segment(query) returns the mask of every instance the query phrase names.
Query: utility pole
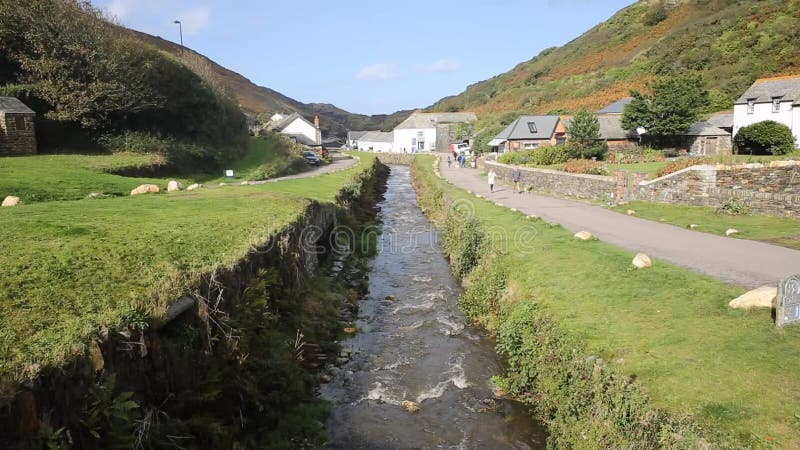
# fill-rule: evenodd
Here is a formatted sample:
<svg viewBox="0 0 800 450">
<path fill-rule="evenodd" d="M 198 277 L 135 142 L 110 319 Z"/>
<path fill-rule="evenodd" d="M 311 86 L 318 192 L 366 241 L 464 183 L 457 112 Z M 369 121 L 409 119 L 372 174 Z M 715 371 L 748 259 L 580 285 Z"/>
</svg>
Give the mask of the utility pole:
<svg viewBox="0 0 800 450">
<path fill-rule="evenodd" d="M 174 23 L 179 25 L 180 40 L 180 44 L 183 48 L 182 30 L 182 24 L 180 20 L 175 20 Z"/>
</svg>

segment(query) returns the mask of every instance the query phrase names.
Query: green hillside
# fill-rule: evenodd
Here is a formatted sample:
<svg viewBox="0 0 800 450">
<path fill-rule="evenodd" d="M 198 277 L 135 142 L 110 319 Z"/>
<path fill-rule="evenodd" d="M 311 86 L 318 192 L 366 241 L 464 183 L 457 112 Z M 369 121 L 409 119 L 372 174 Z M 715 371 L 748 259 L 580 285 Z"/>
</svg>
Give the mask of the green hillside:
<svg viewBox="0 0 800 450">
<path fill-rule="evenodd" d="M 631 5 L 562 47 L 547 49 L 508 72 L 470 86 L 461 94 L 443 99 L 430 108 L 439 111 L 473 110 L 489 120 L 507 112 L 543 113 L 550 112 L 573 112 L 583 107 L 597 109 L 628 94 L 631 89 L 646 90 L 649 82 L 661 76 L 692 73 L 700 74 L 711 94 L 713 111 L 732 108 L 732 102 L 758 77 L 800 73 L 800 1 L 794 0 L 645 0 Z"/>
</svg>

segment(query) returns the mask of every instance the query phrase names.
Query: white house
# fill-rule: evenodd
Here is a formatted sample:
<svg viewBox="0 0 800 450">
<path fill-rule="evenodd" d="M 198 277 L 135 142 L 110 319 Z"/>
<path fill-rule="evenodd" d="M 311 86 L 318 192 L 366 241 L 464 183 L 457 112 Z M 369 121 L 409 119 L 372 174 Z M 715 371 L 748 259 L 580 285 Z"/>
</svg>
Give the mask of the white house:
<svg viewBox="0 0 800 450">
<path fill-rule="evenodd" d="M 792 130 L 797 146 L 800 146 L 800 75 L 758 79 L 753 84 L 734 104 L 733 135 L 735 136 L 742 127 L 756 123 L 769 120 L 784 124 Z"/>
<path fill-rule="evenodd" d="M 394 137 L 392 132 L 369 131 L 360 136 L 357 141 L 357 148 L 362 151 L 385 152 L 393 152 L 393 143 Z"/>
<path fill-rule="evenodd" d="M 350 149 L 358 149 L 359 147 L 358 142 L 364 135 L 368 133 L 368 131 L 360 131 L 348 130 L 347 133 L 346 143 L 346 147 Z"/>
<path fill-rule="evenodd" d="M 450 127 L 458 123 L 469 123 L 477 120 L 476 114 L 471 112 L 443 113 L 427 113 L 415 112 L 394 129 L 393 151 L 403 153 L 429 152 L 438 150 L 445 151 L 450 139 Z"/>
<path fill-rule="evenodd" d="M 298 113 L 293 113 L 288 116 L 272 121 L 267 125 L 267 129 L 292 137 L 296 142 L 306 145 L 317 145 L 321 144 L 321 135 L 319 127 L 319 120 L 316 116 L 314 125 Z M 279 113 L 272 117 L 282 116 Z"/>
</svg>

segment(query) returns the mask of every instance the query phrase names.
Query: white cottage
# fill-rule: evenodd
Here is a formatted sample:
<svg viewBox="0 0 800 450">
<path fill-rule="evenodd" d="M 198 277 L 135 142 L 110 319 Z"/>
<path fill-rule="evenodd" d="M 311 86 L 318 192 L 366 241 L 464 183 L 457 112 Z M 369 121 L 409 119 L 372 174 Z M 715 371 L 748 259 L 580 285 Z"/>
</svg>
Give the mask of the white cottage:
<svg viewBox="0 0 800 450">
<path fill-rule="evenodd" d="M 273 118 L 282 117 L 277 120 L 273 120 L 267 125 L 267 129 L 292 137 L 298 143 L 311 146 L 321 144 L 321 135 L 319 127 L 319 120 L 316 116 L 314 125 L 298 113 L 293 113 L 288 116 L 284 117 L 277 113 Z"/>
<path fill-rule="evenodd" d="M 797 146 L 800 146 L 800 75 L 758 79 L 753 84 L 734 104 L 733 130 L 734 137 L 742 127 L 769 120 L 784 124 L 792 130 Z"/>
<path fill-rule="evenodd" d="M 393 151 L 393 132 L 369 131 L 360 136 L 357 141 L 357 149 L 364 151 L 368 151 L 388 153 Z"/>
<path fill-rule="evenodd" d="M 445 151 L 450 143 L 451 126 L 460 123 L 470 123 L 477 120 L 476 114 L 471 112 L 443 113 L 427 113 L 415 112 L 394 129 L 393 152 L 405 153 L 428 152 L 439 150 Z"/>
</svg>

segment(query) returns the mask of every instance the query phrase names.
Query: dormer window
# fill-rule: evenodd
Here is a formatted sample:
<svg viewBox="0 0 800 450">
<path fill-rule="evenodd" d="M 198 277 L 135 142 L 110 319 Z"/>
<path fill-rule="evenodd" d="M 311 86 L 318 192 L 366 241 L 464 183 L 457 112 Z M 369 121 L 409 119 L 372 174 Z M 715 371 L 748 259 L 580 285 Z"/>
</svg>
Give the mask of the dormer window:
<svg viewBox="0 0 800 450">
<path fill-rule="evenodd" d="M 780 109 L 781 97 L 772 97 L 772 112 L 775 113 L 779 113 Z"/>
<path fill-rule="evenodd" d="M 530 133 L 537 133 L 537 128 L 535 122 L 529 122 L 527 123 Z"/>
<path fill-rule="evenodd" d="M 755 103 L 755 99 L 748 99 L 747 102 L 747 114 L 753 114 L 754 112 Z"/>
</svg>

